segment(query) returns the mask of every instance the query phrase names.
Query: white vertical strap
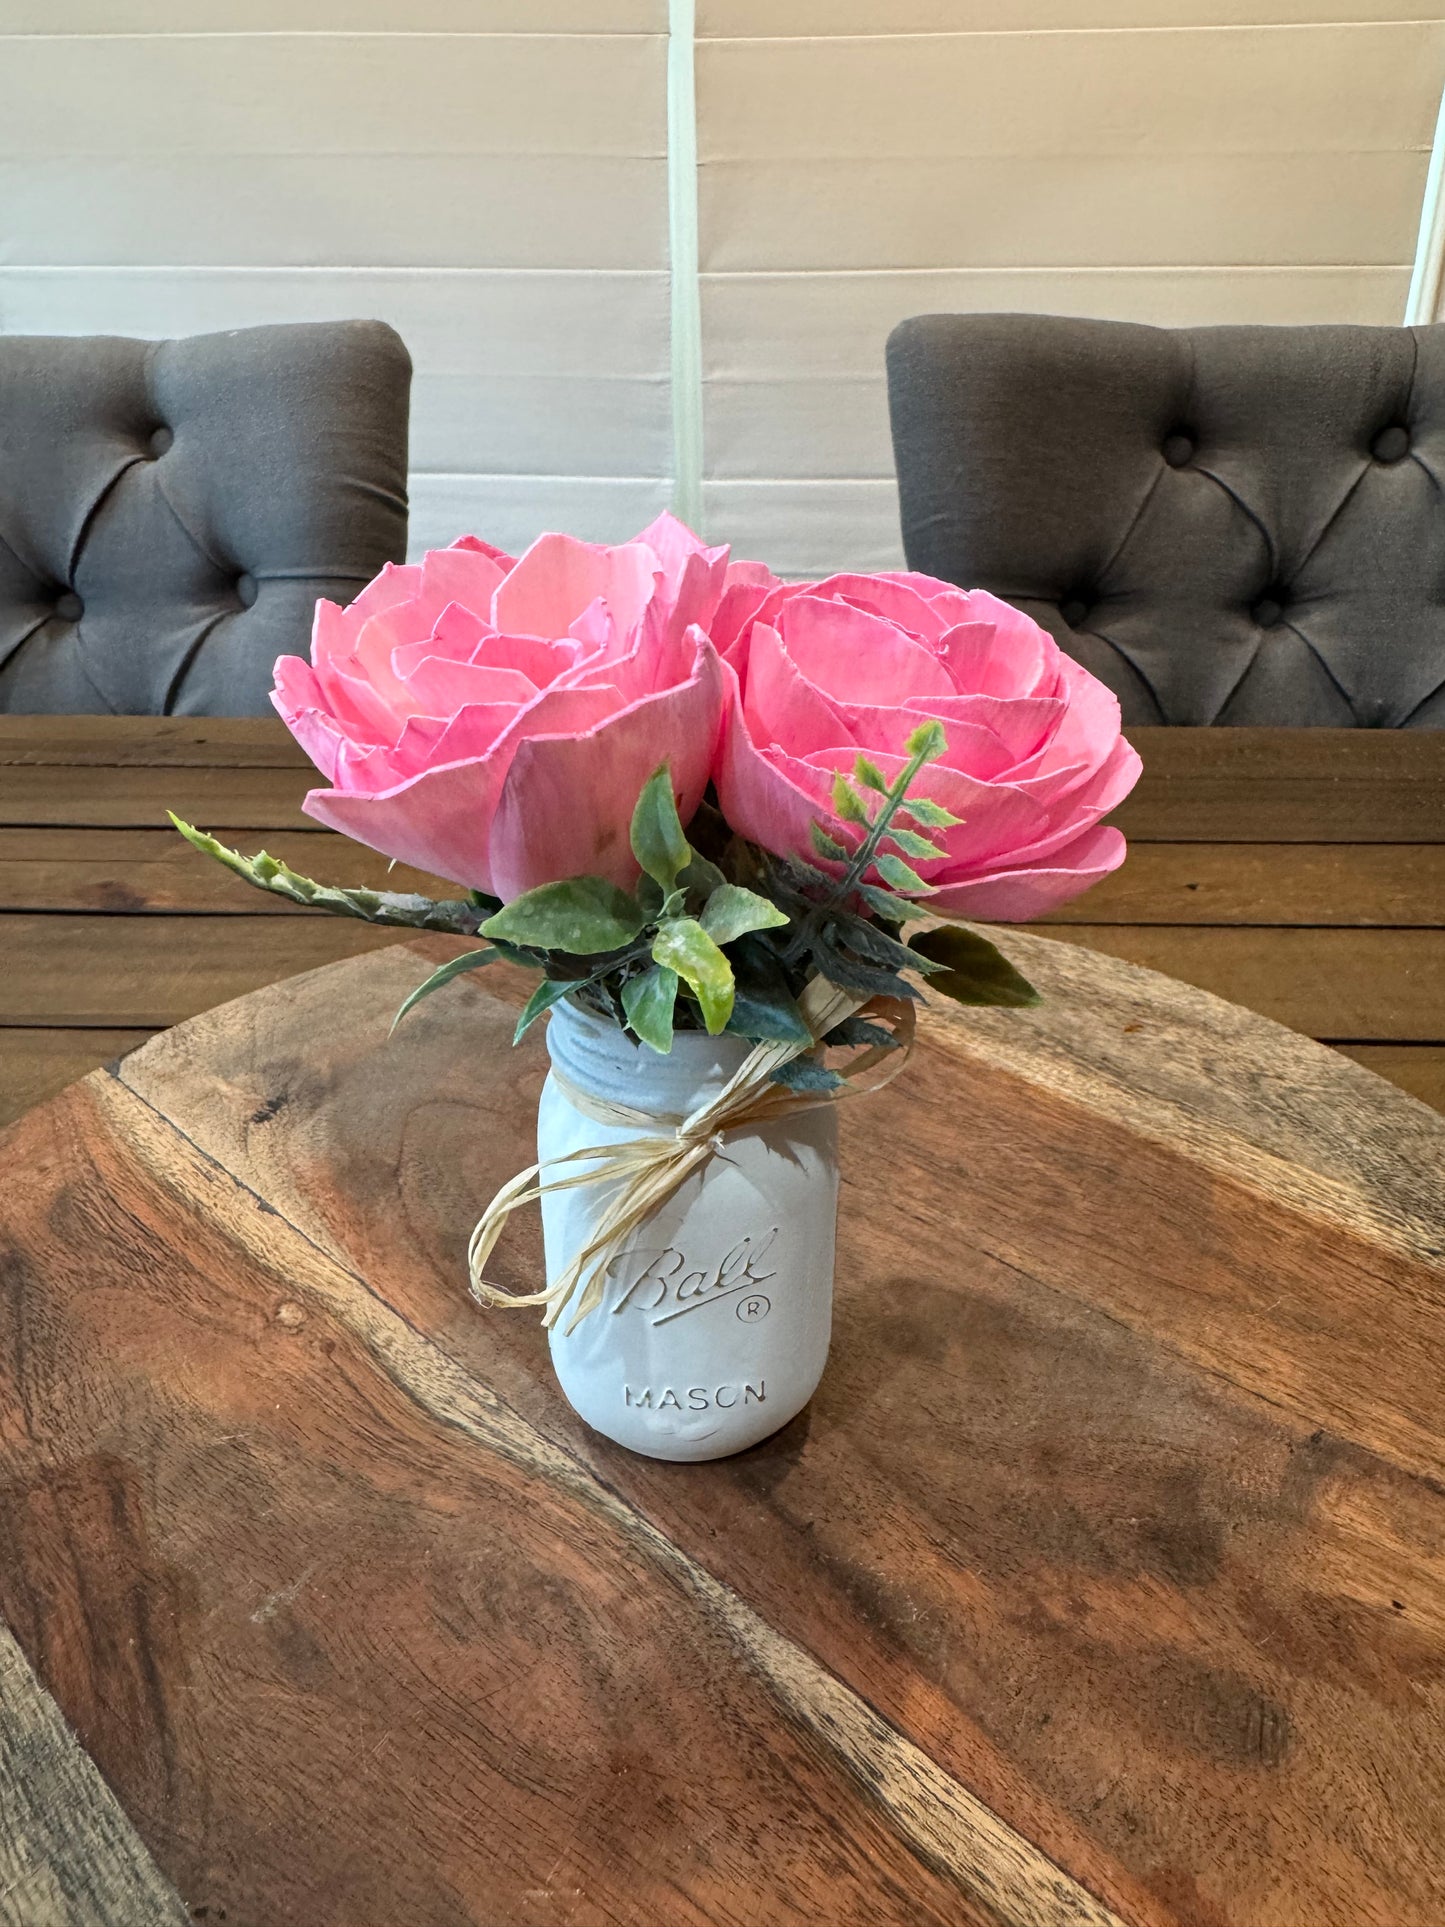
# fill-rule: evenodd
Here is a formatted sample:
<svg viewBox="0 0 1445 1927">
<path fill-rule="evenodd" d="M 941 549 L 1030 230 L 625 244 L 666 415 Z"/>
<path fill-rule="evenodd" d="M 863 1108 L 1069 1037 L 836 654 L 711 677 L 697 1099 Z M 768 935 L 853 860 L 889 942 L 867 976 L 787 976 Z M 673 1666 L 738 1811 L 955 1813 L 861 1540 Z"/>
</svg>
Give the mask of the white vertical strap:
<svg viewBox="0 0 1445 1927">
<path fill-rule="evenodd" d="M 1414 267 L 1404 317 L 1404 326 L 1430 323 L 1441 317 L 1442 284 L 1445 280 L 1445 93 L 1443 93 L 1425 187 Z"/>
<path fill-rule="evenodd" d="M 695 0 L 669 0 L 668 93 L 668 170 L 671 292 L 671 360 L 675 514 L 697 532 L 701 531 L 703 442 L 701 316 L 700 312 L 695 65 Z"/>
</svg>

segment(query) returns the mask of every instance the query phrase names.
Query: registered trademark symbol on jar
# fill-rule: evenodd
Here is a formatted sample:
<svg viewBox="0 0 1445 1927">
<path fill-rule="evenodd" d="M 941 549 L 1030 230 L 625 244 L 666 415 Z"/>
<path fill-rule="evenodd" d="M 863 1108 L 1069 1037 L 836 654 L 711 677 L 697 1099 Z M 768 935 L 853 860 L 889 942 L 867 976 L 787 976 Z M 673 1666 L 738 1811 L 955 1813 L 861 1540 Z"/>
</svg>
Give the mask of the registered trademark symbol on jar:
<svg viewBox="0 0 1445 1927">
<path fill-rule="evenodd" d="M 771 1308 L 769 1299 L 761 1295 L 751 1295 L 741 1299 L 737 1306 L 736 1315 L 742 1322 L 757 1322 L 767 1316 Z"/>
</svg>

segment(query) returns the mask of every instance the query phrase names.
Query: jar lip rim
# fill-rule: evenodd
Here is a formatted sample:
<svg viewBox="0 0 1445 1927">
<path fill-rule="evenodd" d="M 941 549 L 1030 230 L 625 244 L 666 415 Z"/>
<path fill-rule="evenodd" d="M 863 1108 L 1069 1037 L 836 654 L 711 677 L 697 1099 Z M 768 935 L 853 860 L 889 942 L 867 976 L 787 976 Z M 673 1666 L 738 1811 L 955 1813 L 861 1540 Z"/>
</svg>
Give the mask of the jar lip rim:
<svg viewBox="0 0 1445 1927">
<path fill-rule="evenodd" d="M 629 1035 L 618 1023 L 580 1005 L 569 994 L 549 1011 L 547 1043 L 550 1057 L 585 1086 L 589 1071 L 606 1079 L 615 1075 L 643 1076 L 655 1087 L 679 1102 L 698 1089 L 728 1081 L 753 1047 L 749 1040 L 728 1032 L 713 1037 L 704 1031 L 680 1031 L 675 1034 L 671 1053 L 655 1052 Z"/>
</svg>

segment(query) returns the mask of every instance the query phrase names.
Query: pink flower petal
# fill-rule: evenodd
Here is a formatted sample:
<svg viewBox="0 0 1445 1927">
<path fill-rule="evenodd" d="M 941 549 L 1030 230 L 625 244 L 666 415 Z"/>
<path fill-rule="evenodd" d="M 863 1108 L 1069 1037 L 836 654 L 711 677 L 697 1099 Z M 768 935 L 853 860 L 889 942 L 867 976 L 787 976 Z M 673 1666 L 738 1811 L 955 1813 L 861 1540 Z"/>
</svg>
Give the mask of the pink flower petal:
<svg viewBox="0 0 1445 1927">
<path fill-rule="evenodd" d="M 776 622 L 786 650 L 805 677 L 834 701 L 881 706 L 906 702 L 924 707 L 930 697 L 950 697 L 956 692 L 947 672 L 926 647 L 910 639 L 892 623 L 846 604 L 807 594 L 787 601 Z"/>
<path fill-rule="evenodd" d="M 510 554 L 474 535 L 464 535 L 450 545 L 453 550 L 469 551 L 486 556 L 501 566 L 504 571 L 510 571 L 515 565 L 517 558 Z"/>
<path fill-rule="evenodd" d="M 421 591 L 422 573 L 419 565 L 399 565 L 388 562 L 374 579 L 364 587 L 348 606 L 346 613 L 351 619 L 350 628 L 355 635 L 366 620 L 398 604 L 415 599 Z"/>
<path fill-rule="evenodd" d="M 338 756 L 346 739 L 344 733 L 332 717 L 312 666 L 299 657 L 283 656 L 276 661 L 271 700 L 287 727 L 308 756 L 329 782 L 334 782 Z"/>
<path fill-rule="evenodd" d="M 743 837 L 779 855 L 798 855 L 811 862 L 818 862 L 812 847 L 810 825 L 817 818 L 828 824 L 832 819 L 826 777 L 780 751 L 763 750 L 754 742 L 744 717 L 741 693 L 735 672 L 724 664 L 725 703 L 722 739 L 715 779 L 722 811 L 729 825 Z"/>
<path fill-rule="evenodd" d="M 770 625 L 759 623 L 751 631 L 744 682 L 743 710 L 750 733 L 760 744 L 778 743 L 786 753 L 802 757 L 815 746 L 830 744 L 850 745 L 849 760 L 856 755 L 857 744 L 867 739 L 854 736 L 834 705 L 804 677 L 784 649 L 778 633 Z"/>
<path fill-rule="evenodd" d="M 1080 895 L 1100 879 L 1119 867 L 1127 851 L 1121 832 L 1109 826 L 1097 826 L 1086 831 L 1048 862 L 1005 869 L 948 884 L 926 902 L 941 915 L 1004 922 L 1023 922 L 1047 913 Z"/>
<path fill-rule="evenodd" d="M 310 791 L 303 804 L 306 813 L 321 823 L 414 867 L 448 878 L 465 887 L 492 890 L 488 856 L 489 834 L 501 776 L 489 761 L 471 760 L 428 770 L 391 789 L 372 795 L 356 795 L 332 789 Z"/>
<path fill-rule="evenodd" d="M 658 765 L 668 761 L 684 824 L 698 808 L 713 764 L 721 691 L 719 660 L 709 642 L 699 645 L 693 675 L 685 684 L 648 695 L 582 735 L 528 736 L 517 748 L 501 792 L 492 831 L 490 867 L 494 888 L 505 900 L 548 881 L 583 874 L 601 875 L 628 886 L 639 872 L 628 842 L 628 827 L 639 792 Z"/>
<path fill-rule="evenodd" d="M 457 663 L 435 655 L 414 660 L 404 681 L 417 712 L 445 719 L 469 704 L 483 703 L 492 704 L 509 703 L 514 709 L 531 701 L 538 692 L 529 678 L 518 670 L 473 663 Z"/>
<path fill-rule="evenodd" d="M 491 609 L 493 595 L 508 573 L 497 560 L 475 549 L 455 547 L 428 551 L 423 559 L 421 600 L 428 609 L 434 604 L 439 612 L 450 604 L 458 604 L 480 617 L 486 617 Z"/>
<path fill-rule="evenodd" d="M 598 597 L 605 601 L 618 628 L 625 632 L 635 624 L 653 593 L 658 569 L 651 550 L 635 544 L 609 548 L 583 543 L 569 536 L 548 532 L 534 542 L 495 593 L 491 614 L 496 630 L 550 638 L 566 636 L 573 621 Z"/>
</svg>

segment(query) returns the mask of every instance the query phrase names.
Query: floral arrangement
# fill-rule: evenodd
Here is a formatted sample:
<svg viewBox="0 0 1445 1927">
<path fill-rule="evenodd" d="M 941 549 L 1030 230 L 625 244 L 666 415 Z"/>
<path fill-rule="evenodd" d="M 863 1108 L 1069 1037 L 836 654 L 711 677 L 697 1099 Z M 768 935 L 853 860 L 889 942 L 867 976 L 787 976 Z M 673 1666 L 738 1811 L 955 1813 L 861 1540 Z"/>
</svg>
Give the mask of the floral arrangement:
<svg viewBox="0 0 1445 1927">
<path fill-rule="evenodd" d="M 771 1078 L 797 1092 L 831 1092 L 842 1080 L 822 1054 L 827 1045 L 889 1049 L 897 1039 L 874 1009 L 918 1000 L 920 982 L 965 1004 L 1026 1005 L 1037 995 L 995 947 L 959 919 L 1022 921 L 1072 898 L 1123 861 L 1123 836 L 1100 823 L 1136 782 L 1140 759 L 1121 736 L 1117 701 L 1028 617 L 990 595 L 903 572 L 785 584 L 759 563 L 734 561 L 665 514 L 632 541 L 609 547 L 546 533 L 518 560 L 472 536 L 377 577 L 348 608 L 318 603 L 310 661 L 281 658 L 272 700 L 327 782 L 304 802 L 310 816 L 393 858 L 453 881 L 457 895 L 443 899 L 317 884 L 264 852 L 247 858 L 173 817 L 184 836 L 258 887 L 330 913 L 478 939 L 415 990 L 397 1016 L 458 975 L 502 957 L 539 973 L 516 1035 L 563 996 L 578 998 L 653 1051 L 669 1052 L 676 1029 L 726 1032 L 772 1046 Z M 809 986 L 820 981 L 844 994 L 819 1033 Z"/>
</svg>

